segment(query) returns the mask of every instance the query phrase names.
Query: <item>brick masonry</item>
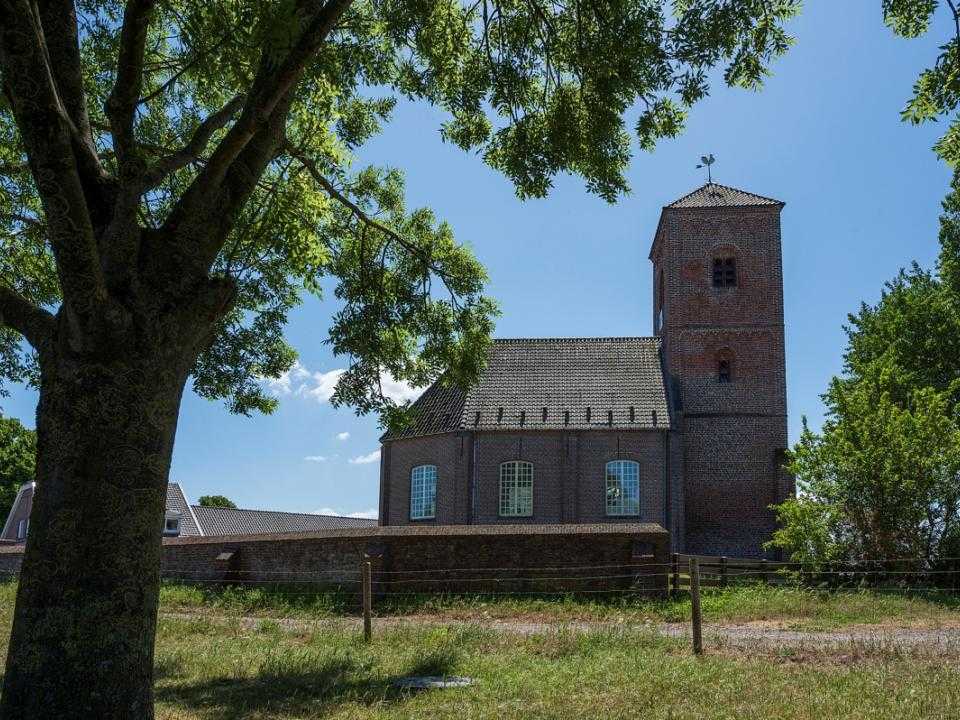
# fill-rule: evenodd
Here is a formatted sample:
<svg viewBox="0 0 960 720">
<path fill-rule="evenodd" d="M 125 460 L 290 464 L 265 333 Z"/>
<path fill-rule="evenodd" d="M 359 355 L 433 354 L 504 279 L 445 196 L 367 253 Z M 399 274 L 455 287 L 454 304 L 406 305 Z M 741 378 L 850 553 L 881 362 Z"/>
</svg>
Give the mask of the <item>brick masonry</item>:
<svg viewBox="0 0 960 720">
<path fill-rule="evenodd" d="M 677 501 L 681 491 L 681 450 L 673 432 L 650 430 L 599 431 L 583 430 L 568 432 L 459 432 L 384 442 L 381 473 L 388 480 L 381 485 L 381 523 L 388 526 L 421 525 L 479 524 L 612 523 L 656 523 L 665 528 L 670 521 L 678 532 L 682 518 L 663 501 L 669 486 Z M 608 460 L 636 460 L 640 467 L 640 517 L 608 517 L 605 512 L 605 467 Z M 499 517 L 499 464 L 512 460 L 524 460 L 534 464 L 534 492 L 532 517 Z M 413 467 L 424 464 L 437 465 L 437 517 L 427 520 L 410 520 L 409 478 Z"/>
<path fill-rule="evenodd" d="M 369 556 L 374 566 L 375 589 L 380 593 L 442 590 L 453 592 L 599 589 L 629 586 L 637 581 L 644 589 L 664 590 L 669 548 L 668 535 L 659 526 L 635 523 L 614 526 L 578 524 L 368 528 L 282 535 L 165 538 L 163 542 L 162 575 L 184 581 L 246 584 L 279 583 L 309 583 L 313 586 L 356 590 L 361 562 Z M 0 575 L 19 572 L 23 546 L 0 546 Z M 600 575 L 616 576 L 609 580 L 596 579 Z"/>
</svg>

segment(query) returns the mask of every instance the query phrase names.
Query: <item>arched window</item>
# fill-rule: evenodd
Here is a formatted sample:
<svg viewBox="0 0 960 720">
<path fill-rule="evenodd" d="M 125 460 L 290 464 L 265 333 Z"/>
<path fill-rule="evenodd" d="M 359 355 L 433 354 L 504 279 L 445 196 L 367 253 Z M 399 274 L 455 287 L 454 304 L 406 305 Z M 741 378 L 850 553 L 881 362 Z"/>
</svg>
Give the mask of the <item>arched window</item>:
<svg viewBox="0 0 960 720">
<path fill-rule="evenodd" d="M 639 464 L 635 461 L 623 460 L 607 462 L 605 478 L 606 512 L 607 516 L 628 516 L 640 514 Z"/>
<path fill-rule="evenodd" d="M 723 257 L 714 257 L 713 264 L 712 283 L 714 287 L 720 288 L 729 287 L 735 287 L 737 283 L 736 259 L 730 255 Z"/>
<path fill-rule="evenodd" d="M 437 468 L 433 465 L 422 465 L 413 468 L 411 474 L 410 505 L 410 516 L 411 520 L 420 519 L 431 519 L 436 517 L 436 502 Z"/>
<path fill-rule="evenodd" d="M 533 464 L 525 461 L 511 461 L 500 464 L 500 471 L 499 515 L 506 517 L 528 517 L 533 515 Z"/>
</svg>

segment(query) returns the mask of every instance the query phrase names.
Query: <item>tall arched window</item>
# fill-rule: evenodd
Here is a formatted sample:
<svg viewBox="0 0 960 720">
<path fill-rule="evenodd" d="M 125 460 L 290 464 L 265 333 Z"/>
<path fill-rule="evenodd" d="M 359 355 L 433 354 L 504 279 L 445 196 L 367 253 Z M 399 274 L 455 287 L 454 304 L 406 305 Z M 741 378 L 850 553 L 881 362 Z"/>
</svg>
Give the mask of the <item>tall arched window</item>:
<svg viewBox="0 0 960 720">
<path fill-rule="evenodd" d="M 410 505 L 410 516 L 411 520 L 422 519 L 433 519 L 436 515 L 436 502 L 437 468 L 433 465 L 422 465 L 413 468 L 411 472 Z"/>
<path fill-rule="evenodd" d="M 639 463 L 625 459 L 607 462 L 605 477 L 606 511 L 607 516 L 619 516 L 640 515 Z"/>
<path fill-rule="evenodd" d="M 499 515 L 507 517 L 528 517 L 533 515 L 533 464 L 525 461 L 511 461 L 500 464 L 500 471 Z"/>
</svg>

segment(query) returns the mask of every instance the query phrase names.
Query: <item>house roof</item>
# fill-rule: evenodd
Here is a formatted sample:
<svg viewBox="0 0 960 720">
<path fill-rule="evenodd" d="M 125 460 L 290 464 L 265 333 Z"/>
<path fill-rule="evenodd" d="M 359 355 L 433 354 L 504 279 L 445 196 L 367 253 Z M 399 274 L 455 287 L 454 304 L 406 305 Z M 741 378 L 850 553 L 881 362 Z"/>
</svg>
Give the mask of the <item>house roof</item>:
<svg viewBox="0 0 960 720">
<path fill-rule="evenodd" d="M 327 515 L 216 507 L 208 507 L 195 505 L 191 507 L 206 536 L 277 534 L 301 532 L 312 532 L 337 529 L 375 527 L 378 520 Z"/>
<path fill-rule="evenodd" d="M 729 207 L 782 206 L 784 202 L 720 184 L 711 182 L 704 185 L 690 193 L 667 205 L 666 208 L 694 208 Z"/>
<path fill-rule="evenodd" d="M 203 533 L 198 525 L 195 517 L 192 512 L 181 487 L 178 483 L 172 482 L 167 484 L 167 489 L 166 510 L 178 513 L 180 518 L 180 534 L 189 536 L 202 535 Z"/>
<path fill-rule="evenodd" d="M 525 430 L 626 428 L 633 429 L 668 429 L 670 421 L 667 394 L 660 354 L 660 340 L 654 337 L 615 337 L 611 338 L 544 338 L 498 339 L 493 342 L 486 367 L 478 383 L 468 390 L 446 386 L 440 380 L 432 386 L 413 404 L 416 421 L 403 431 L 384 434 L 384 440 L 462 430 Z"/>
</svg>

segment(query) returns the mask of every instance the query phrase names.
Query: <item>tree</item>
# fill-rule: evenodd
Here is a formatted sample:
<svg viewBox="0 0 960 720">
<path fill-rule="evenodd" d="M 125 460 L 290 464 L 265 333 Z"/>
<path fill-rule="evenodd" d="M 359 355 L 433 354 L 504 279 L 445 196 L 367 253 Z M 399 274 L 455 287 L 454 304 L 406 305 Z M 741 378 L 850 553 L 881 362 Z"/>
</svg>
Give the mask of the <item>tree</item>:
<svg viewBox="0 0 960 720">
<path fill-rule="evenodd" d="M 936 275 L 915 265 L 887 284 L 877 305 L 862 304 L 858 313 L 849 317 L 843 377 L 834 378 L 823 398 L 829 413 L 820 433 L 811 433 L 805 421 L 801 439 L 790 455 L 790 469 L 796 474 L 799 494 L 776 507 L 780 526 L 769 546 L 786 550 L 793 560 L 814 565 L 838 559 L 856 562 L 889 558 L 916 558 L 930 565 L 960 549 L 960 296 L 957 292 L 958 176 L 954 176 L 953 189 L 944 202 L 941 218 L 941 252 Z"/>
<path fill-rule="evenodd" d="M 222 495 L 206 495 L 201 497 L 197 500 L 199 505 L 205 507 L 222 507 L 236 509 L 236 504 L 228 498 Z"/>
<path fill-rule="evenodd" d="M 331 287 L 342 307 L 333 318 L 328 341 L 351 361 L 333 397 L 362 411 L 380 410 L 387 424 L 403 421 L 407 410 L 384 399 L 379 384 L 386 375 L 420 386 L 443 374 L 462 385 L 477 378 L 497 307 L 483 295 L 484 270 L 432 211 L 405 207 L 401 173 L 390 168 L 354 168 L 350 153 L 380 129 L 399 97 L 433 104 L 448 113 L 441 136 L 506 174 L 521 197 L 544 196 L 557 172 L 579 174 L 590 191 L 612 201 L 628 190 L 623 174 L 632 150 L 626 117 L 639 104 L 634 129 L 642 149 L 681 131 L 686 109 L 706 94 L 708 71 L 723 64 L 728 84 L 759 88 L 770 62 L 790 45 L 782 23 L 798 11 L 799 0 L 597 0 L 477 0 L 202 0 L 0 0 L 0 313 L 2 366 L 7 379 L 35 378 L 39 385 L 37 492 L 19 587 L 0 710 L 2 718 L 152 717 L 152 662 L 164 496 L 181 396 L 189 377 L 198 395 L 225 400 L 235 412 L 269 411 L 274 406 L 257 381 L 288 370 L 295 356 L 281 333 L 288 312 L 304 295 Z"/>
<path fill-rule="evenodd" d="M 894 400 L 906 383 L 895 368 L 878 364 L 866 375 L 854 381 L 835 379 L 825 397 L 829 415 L 820 434 L 811 433 L 805 422 L 801 439 L 792 452 L 790 468 L 797 476 L 799 495 L 777 506 L 779 527 L 769 545 L 786 550 L 794 561 L 815 565 L 834 560 L 857 562 L 895 558 L 913 558 L 933 565 L 938 558 L 954 550 L 960 524 L 960 426 L 950 394 L 927 387 L 910 390 L 904 404 Z"/>
<path fill-rule="evenodd" d="M 0 417 L 0 527 L 5 522 L 20 487 L 32 481 L 34 477 L 36 450 L 36 437 L 34 432 L 26 428 L 15 418 Z"/>
</svg>

